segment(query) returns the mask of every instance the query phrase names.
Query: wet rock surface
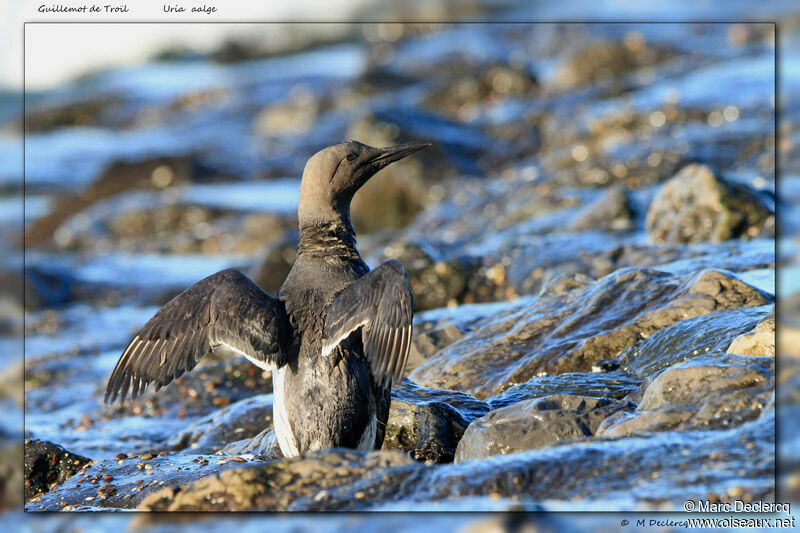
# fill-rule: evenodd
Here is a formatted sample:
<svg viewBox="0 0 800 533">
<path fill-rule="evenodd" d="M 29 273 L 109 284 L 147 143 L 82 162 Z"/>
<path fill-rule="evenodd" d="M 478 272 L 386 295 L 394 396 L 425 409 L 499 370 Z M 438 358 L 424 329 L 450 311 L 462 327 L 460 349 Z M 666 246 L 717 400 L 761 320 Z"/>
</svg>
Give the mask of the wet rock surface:
<svg viewBox="0 0 800 533">
<path fill-rule="evenodd" d="M 620 410 L 631 410 L 636 406 L 628 402 L 624 403 L 614 400 L 568 395 L 555 395 L 518 402 L 495 410 L 472 423 L 459 443 L 454 462 L 461 462 L 545 447 L 561 441 L 581 439 L 595 434 L 602 421 Z"/>
<path fill-rule="evenodd" d="M 393 389 L 390 414 L 387 423 L 383 449 L 401 449 L 418 461 L 445 463 L 453 461 L 457 445 L 469 424 L 489 411 L 488 405 L 464 393 L 422 387 L 406 379 Z"/>
<path fill-rule="evenodd" d="M 707 427 L 721 428 L 733 426 L 757 418 L 769 403 L 774 393 L 774 362 L 765 358 L 747 358 L 743 356 L 714 354 L 701 356 L 672 366 L 644 382 L 637 393 L 630 396 L 639 401 L 635 414 L 617 414 L 605 420 L 599 434 L 617 436 L 648 431 L 660 431 L 670 429 L 695 429 Z"/>
<path fill-rule="evenodd" d="M 638 389 L 641 380 L 624 372 L 609 372 L 565 373 L 552 376 L 545 376 L 535 377 L 526 382 L 512 387 L 496 395 L 487 398 L 486 402 L 494 409 L 502 408 L 522 401 L 549 396 L 555 394 L 563 394 L 620 400 Z"/>
<path fill-rule="evenodd" d="M 755 193 L 740 185 L 728 183 L 716 177 L 709 167 L 695 164 L 684 168 L 673 178 L 665 183 L 653 200 L 647 214 L 646 229 L 651 240 L 655 242 L 687 243 L 704 241 L 721 242 L 733 238 L 767 236 L 774 235 L 774 214 Z"/>
<path fill-rule="evenodd" d="M 48 492 L 54 485 L 61 484 L 81 470 L 84 466 L 92 461 L 87 458 L 70 452 L 58 445 L 51 442 L 30 439 L 26 439 L 25 444 L 24 471 L 25 479 L 25 500 L 29 501 L 34 497 Z"/>
<path fill-rule="evenodd" d="M 209 415 L 189 426 L 171 439 L 167 444 L 169 448 L 176 450 L 189 448 L 195 453 L 213 453 L 234 440 L 240 440 L 256 436 L 262 432 L 264 428 L 272 425 L 272 395 L 258 395 L 239 401 Z"/>
<path fill-rule="evenodd" d="M 753 329 L 734 338 L 727 350 L 728 353 L 733 353 L 743 355 L 773 357 L 775 356 L 775 319 L 773 310 L 771 317 L 767 317 L 761 320 Z"/>
<path fill-rule="evenodd" d="M 399 452 L 375 452 L 365 455 L 347 449 L 313 453 L 305 457 L 295 458 L 261 467 L 232 470 L 204 478 L 180 489 L 165 489 L 151 495 L 141 503 L 138 510 L 157 511 L 207 511 L 214 510 L 225 511 L 263 509 L 286 510 L 330 510 L 359 505 L 357 500 L 374 501 L 374 495 L 383 491 L 385 498 L 391 488 L 417 470 L 410 458 Z M 351 484 L 364 489 L 353 493 Z"/>
<path fill-rule="evenodd" d="M 797 364 L 775 365 L 774 126 L 774 30 L 772 25 L 566 25 L 450 24 L 442 25 L 368 25 L 340 40 L 317 41 L 314 48 L 276 57 L 238 42 L 188 61 L 169 55 L 169 80 L 160 61 L 102 73 L 63 88 L 63 104 L 29 102 L 26 172 L 27 199 L 25 420 L 30 434 L 94 461 L 27 502 L 28 510 L 358 510 L 564 508 L 678 509 L 686 499 L 774 499 L 775 367 L 783 384 L 796 382 Z M 241 268 L 269 293 L 277 291 L 295 259 L 297 194 L 304 163 L 315 150 L 348 137 L 377 145 L 429 141 L 432 147 L 381 172 L 356 199 L 352 211 L 362 255 L 372 267 L 393 256 L 408 269 L 417 311 L 407 379 L 396 385 L 383 450 L 365 454 L 349 450 L 318 451 L 287 461 L 276 446 L 270 407 L 271 378 L 245 361 L 211 357 L 173 384 L 123 406 L 101 406 L 104 383 L 128 340 L 163 303 L 193 282 L 225 267 Z M 159 90 L 141 91 L 140 76 L 151 79 Z"/>
<path fill-rule="evenodd" d="M 675 276 L 654 270 L 638 269 L 623 269 L 583 288 L 574 289 L 564 294 L 542 292 L 532 305 L 509 315 L 485 320 L 471 335 L 453 343 L 412 372 L 411 378 L 426 386 L 451 388 L 468 392 L 482 399 L 500 392 L 512 385 L 524 382 L 541 372 L 553 374 L 589 371 L 595 362 L 614 355 L 663 328 L 692 317 L 706 314 L 716 310 L 767 304 L 773 300 L 771 296 L 721 271 L 706 270 L 685 277 Z M 513 367 L 506 364 L 510 360 L 514 361 Z"/>
</svg>

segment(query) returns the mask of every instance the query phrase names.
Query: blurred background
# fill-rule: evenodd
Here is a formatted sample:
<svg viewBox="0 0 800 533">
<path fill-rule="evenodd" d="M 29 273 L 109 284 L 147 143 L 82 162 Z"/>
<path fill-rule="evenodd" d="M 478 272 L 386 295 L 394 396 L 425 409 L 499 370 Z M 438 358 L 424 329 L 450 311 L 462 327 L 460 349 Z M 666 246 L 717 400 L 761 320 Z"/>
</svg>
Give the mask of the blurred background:
<svg viewBox="0 0 800 533">
<path fill-rule="evenodd" d="M 241 268 L 269 292 L 277 290 L 295 258 L 297 193 L 304 163 L 316 150 L 348 138 L 378 146 L 427 140 L 433 147 L 380 173 L 355 197 L 353 216 L 362 255 L 373 266 L 388 257 L 401 258 L 411 275 L 418 312 L 448 307 L 470 312 L 469 304 L 510 301 L 537 294 L 561 275 L 584 275 L 596 279 L 623 268 L 671 265 L 674 272 L 712 266 L 729 270 L 759 289 L 781 297 L 778 314 L 779 500 L 795 499 L 799 488 L 796 419 L 800 301 L 797 230 L 800 172 L 794 149 L 800 137 L 797 97 L 800 81 L 797 17 L 789 4 L 731 5 L 722 13 L 702 3 L 680 15 L 685 20 L 738 19 L 727 24 L 468 24 L 357 24 L 27 25 L 26 38 L 24 223 L 18 208 L 21 195 L 19 92 L 10 88 L 0 94 L 0 175 L 3 210 L 2 380 L 3 504 L 10 519 L 22 505 L 21 439 L 35 436 L 92 458 L 114 457 L 121 442 L 144 449 L 186 425 L 163 415 L 163 407 L 148 399 L 116 422 L 98 403 L 106 377 L 132 332 L 169 298 L 198 279 L 226 267 Z M 442 4 L 429 13 L 409 3 L 405 8 L 417 18 L 474 20 L 567 19 L 561 7 L 475 1 L 458 9 Z M 614 528 L 618 519 L 555 516 L 529 523 L 479 516 L 437 518 L 448 530 L 561 529 L 565 522 L 583 529 Z M 718 207 L 746 215 L 743 220 L 708 215 L 709 205 L 683 193 L 689 185 L 721 193 Z M 637 16 L 626 2 L 602 9 L 586 2 L 581 18 L 619 20 Z M 260 389 L 260 376 L 239 390 L 210 391 L 217 407 Z M 63 527 L 104 529 L 114 516 L 61 518 Z M 337 529 L 371 528 L 377 518 L 343 516 L 327 524 Z M 396 530 L 418 528 L 418 520 L 393 515 L 380 519 Z M 302 517 L 277 522 L 286 529 L 308 526 Z M 779 238 L 779 275 L 775 278 L 775 233 Z M 773 25 L 744 21 L 780 19 L 778 35 Z M 229 528 L 228 519 L 216 519 L 207 527 Z M 181 527 L 157 522 L 145 526 L 158 530 Z M 25 334 L 25 381 L 19 340 Z M 775 55 L 781 101 L 775 101 Z M 19 415 L 25 393 L 25 434 Z M 25 278 L 21 272 L 23 233 Z"/>
</svg>

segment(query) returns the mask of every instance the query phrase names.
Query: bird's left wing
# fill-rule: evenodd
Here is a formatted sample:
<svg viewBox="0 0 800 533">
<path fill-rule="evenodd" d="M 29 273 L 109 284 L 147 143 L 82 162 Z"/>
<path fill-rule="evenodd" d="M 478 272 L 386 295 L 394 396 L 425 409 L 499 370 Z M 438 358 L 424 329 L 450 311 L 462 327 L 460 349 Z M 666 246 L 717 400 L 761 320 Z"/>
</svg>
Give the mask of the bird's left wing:
<svg viewBox="0 0 800 533">
<path fill-rule="evenodd" d="M 361 326 L 364 352 L 373 374 L 378 381 L 391 383 L 392 379 L 399 381 L 405 369 L 411 342 L 413 311 L 413 298 L 407 274 L 402 264 L 396 260 L 388 260 L 358 280 L 339 294 L 328 310 L 323 335 L 322 355 L 327 356 L 343 340 Z"/>
<path fill-rule="evenodd" d="M 124 400 L 130 389 L 133 399 L 150 383 L 154 382 L 157 390 L 196 366 L 197 362 L 213 350 L 221 349 L 241 355 L 263 369 L 279 368 L 287 362 L 291 328 L 282 303 L 264 292 L 238 270 L 228 269 L 212 275 L 196 283 L 164 305 L 135 336 L 120 358 L 108 381 L 105 398 L 106 403 L 119 397 Z"/>
</svg>

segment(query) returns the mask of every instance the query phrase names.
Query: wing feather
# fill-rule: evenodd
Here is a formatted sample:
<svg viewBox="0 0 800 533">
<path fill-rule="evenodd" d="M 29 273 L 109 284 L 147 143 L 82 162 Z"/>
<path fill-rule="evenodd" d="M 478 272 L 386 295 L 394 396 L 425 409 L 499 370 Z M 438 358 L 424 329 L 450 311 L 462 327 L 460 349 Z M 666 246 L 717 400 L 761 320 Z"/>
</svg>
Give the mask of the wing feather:
<svg viewBox="0 0 800 533">
<path fill-rule="evenodd" d="M 268 295 L 240 272 L 230 269 L 214 274 L 196 283 L 164 305 L 134 337 L 121 356 L 108 381 L 105 398 L 106 402 L 127 398 L 129 390 L 133 399 L 141 394 L 151 382 L 157 390 L 196 366 L 201 359 L 215 348 L 224 344 L 264 368 L 277 368 L 286 364 L 290 334 L 290 327 L 282 302 Z"/>
<path fill-rule="evenodd" d="M 410 347 L 411 328 L 413 317 L 413 297 L 406 272 L 399 260 L 389 260 L 365 275 L 339 294 L 329 309 L 325 321 L 322 350 L 323 357 L 329 355 L 341 341 L 360 328 L 364 347 L 364 354 L 370 365 L 371 371 L 378 381 L 385 383 L 402 379 Z"/>
</svg>

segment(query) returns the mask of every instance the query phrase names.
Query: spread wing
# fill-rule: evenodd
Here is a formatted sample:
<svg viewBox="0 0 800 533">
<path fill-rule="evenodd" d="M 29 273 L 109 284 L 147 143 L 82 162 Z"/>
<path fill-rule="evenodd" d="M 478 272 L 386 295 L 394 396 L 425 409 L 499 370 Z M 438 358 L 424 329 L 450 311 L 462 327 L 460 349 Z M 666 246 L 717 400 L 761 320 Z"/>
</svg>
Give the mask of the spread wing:
<svg viewBox="0 0 800 533">
<path fill-rule="evenodd" d="M 413 298 L 407 274 L 402 264 L 396 260 L 389 260 L 367 274 L 340 293 L 329 309 L 326 317 L 323 338 L 322 356 L 327 356 L 344 339 L 358 328 L 362 328 L 362 339 L 364 347 L 364 354 L 369 362 L 373 374 L 379 381 L 400 380 L 405 369 L 411 342 L 413 311 Z"/>
<path fill-rule="evenodd" d="M 106 402 L 113 401 L 118 397 L 124 400 L 130 389 L 132 398 L 136 398 L 152 381 L 157 390 L 196 366 L 198 361 L 213 350 L 221 349 L 235 352 L 242 355 L 261 368 L 270 369 L 281 367 L 287 362 L 290 328 L 282 303 L 268 295 L 239 271 L 228 269 L 214 274 L 196 283 L 164 305 L 135 336 L 120 358 L 108 381 L 105 397 Z"/>
</svg>

